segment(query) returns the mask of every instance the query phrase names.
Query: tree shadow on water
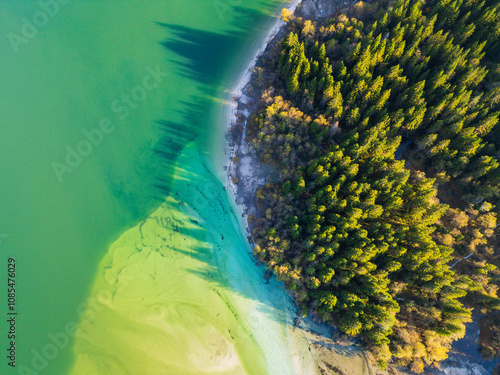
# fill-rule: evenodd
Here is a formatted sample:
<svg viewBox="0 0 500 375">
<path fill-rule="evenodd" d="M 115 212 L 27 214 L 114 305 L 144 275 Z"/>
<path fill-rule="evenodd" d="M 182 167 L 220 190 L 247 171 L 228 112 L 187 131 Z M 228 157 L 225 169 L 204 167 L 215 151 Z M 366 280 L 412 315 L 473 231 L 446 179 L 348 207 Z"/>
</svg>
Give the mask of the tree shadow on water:
<svg viewBox="0 0 500 375">
<path fill-rule="evenodd" d="M 237 319 L 239 318 L 233 308 L 231 295 L 237 295 L 260 302 L 258 311 L 251 312 L 256 320 L 263 315 L 282 324 L 293 324 L 292 319 L 284 311 L 290 306 L 288 298 L 283 292 L 283 286 L 273 280 L 269 286 L 264 279 L 265 268 L 257 264 L 249 250 L 235 213 L 228 200 L 226 189 L 205 163 L 203 156 L 192 147 L 188 150 L 185 149 L 179 157 L 179 161 L 171 194 L 175 198 L 175 202 L 169 201 L 170 206 L 167 215 L 172 215 L 159 223 L 184 238 L 183 241 L 173 241 L 176 245 L 172 250 L 179 254 L 196 259 L 198 266 L 186 269 L 189 273 L 207 282 L 228 306 Z M 188 215 L 188 219 L 183 222 L 175 218 L 178 211 Z"/>
<path fill-rule="evenodd" d="M 248 40 L 248 34 L 256 34 L 263 25 L 264 15 L 275 8 L 269 5 L 269 9 L 251 10 L 240 7 L 234 7 L 234 23 L 231 31 L 219 33 L 170 24 L 157 23 L 167 29 L 170 35 L 162 44 L 170 53 L 171 59 L 177 66 L 179 74 L 197 84 L 199 94 L 190 97 L 189 101 L 176 100 L 184 109 L 180 111 L 181 121 L 175 122 L 166 119 L 157 121 L 163 135 L 154 150 L 161 160 L 161 174 L 156 185 L 164 196 L 175 195 L 180 205 L 186 205 L 195 211 L 194 217 L 189 224 L 170 223 L 172 230 L 180 232 L 185 236 L 199 240 L 203 238 L 206 245 L 195 249 L 189 248 L 175 248 L 176 252 L 195 258 L 203 263 L 203 267 L 189 271 L 212 284 L 216 290 L 230 292 L 261 302 L 262 312 L 280 323 L 294 324 L 292 316 L 284 311 L 291 306 L 282 291 L 283 286 L 273 280 L 269 286 L 263 286 L 267 283 L 263 278 L 264 268 L 255 264 L 255 260 L 249 250 L 239 227 L 238 221 L 229 201 L 223 185 L 204 162 L 204 156 L 200 154 L 198 164 L 191 159 L 181 158 L 187 144 L 198 138 L 201 143 L 207 134 L 208 122 L 215 105 L 214 100 L 222 97 L 222 88 L 225 78 L 229 77 L 227 70 L 237 58 L 242 56 L 243 49 L 251 45 Z M 179 181 L 183 181 L 182 188 L 183 192 L 179 192 Z M 282 299 L 283 303 L 277 303 L 276 299 Z M 231 272 L 233 266 L 237 271 Z M 197 164 L 197 170 L 192 169 Z M 200 163 L 204 166 L 201 170 Z"/>
<path fill-rule="evenodd" d="M 173 62 L 178 65 L 180 74 L 205 86 L 205 89 L 216 91 L 227 76 L 227 69 L 234 64 L 246 48 L 250 47 L 249 35 L 256 35 L 264 27 L 263 19 L 274 10 L 274 6 L 268 4 L 257 10 L 234 6 L 227 16 L 232 18 L 227 31 L 221 32 L 216 32 L 191 28 L 183 26 L 158 22 L 157 24 L 166 28 L 170 36 L 161 43 L 168 51 L 173 53 L 178 59 Z"/>
<path fill-rule="evenodd" d="M 161 195 L 166 196 L 169 192 L 178 154 L 188 143 L 200 137 L 202 143 L 210 130 L 209 120 L 217 106 L 216 104 L 223 96 L 224 81 L 229 76 L 227 70 L 233 66 L 249 44 L 249 35 L 256 34 L 262 27 L 267 15 L 274 10 L 274 6 L 268 4 L 258 10 L 235 6 L 231 8 L 231 12 L 224 16 L 231 17 L 232 21 L 228 23 L 228 30 L 220 32 L 207 31 L 178 25 L 155 22 L 167 30 L 168 35 L 161 44 L 167 50 L 171 60 L 177 67 L 177 74 L 194 83 L 197 88 L 198 93 L 186 99 L 172 98 L 171 102 L 176 102 L 184 109 L 178 110 L 181 120 L 175 122 L 168 119 L 161 119 L 157 121 L 161 136 L 153 151 L 160 160 L 161 169 L 155 185 Z M 158 200 L 164 199 L 159 195 Z"/>
</svg>

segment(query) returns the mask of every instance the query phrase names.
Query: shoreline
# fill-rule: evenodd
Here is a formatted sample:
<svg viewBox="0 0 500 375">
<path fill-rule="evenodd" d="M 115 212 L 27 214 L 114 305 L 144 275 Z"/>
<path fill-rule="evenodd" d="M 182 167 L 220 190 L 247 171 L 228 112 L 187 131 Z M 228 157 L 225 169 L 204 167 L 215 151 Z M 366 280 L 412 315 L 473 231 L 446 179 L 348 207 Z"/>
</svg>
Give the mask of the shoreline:
<svg viewBox="0 0 500 375">
<path fill-rule="evenodd" d="M 254 90 L 252 83 L 254 70 L 274 46 L 286 34 L 286 24 L 280 17 L 266 36 L 262 45 L 257 51 L 239 80 L 230 91 L 231 98 L 229 115 L 225 132 L 227 149 L 225 150 L 227 187 L 232 191 L 236 208 L 241 215 L 238 219 L 246 235 L 249 246 L 249 255 L 254 263 L 262 267 L 265 273 L 264 277 L 268 284 L 270 278 L 275 279 L 273 274 L 254 258 L 252 250 L 254 245 L 249 218 L 256 215 L 257 208 L 254 199 L 256 191 L 265 183 L 265 178 L 269 172 L 251 149 L 246 139 L 247 124 L 249 116 L 257 111 L 260 97 L 260 90 Z M 311 314 L 304 318 L 299 318 L 293 297 L 289 291 L 285 291 L 288 300 L 286 312 L 288 322 L 294 322 L 294 325 L 287 323 L 286 329 L 306 340 L 310 351 L 316 363 L 318 373 L 350 375 L 366 374 L 373 375 L 397 375 L 403 373 L 393 368 L 384 371 L 379 369 L 371 358 L 370 354 L 362 345 L 360 340 L 341 333 L 337 328 L 319 321 Z M 336 6 L 331 5 L 327 11 L 318 4 L 322 0 L 294 0 L 286 9 L 300 12 L 298 16 L 317 19 L 333 17 L 333 10 Z M 296 363 L 296 370 L 300 373 L 300 364 Z"/>
<path fill-rule="evenodd" d="M 277 18 L 273 26 L 267 34 L 262 45 L 256 52 L 245 70 L 241 78 L 234 87 L 230 88 L 231 95 L 240 97 L 245 87 L 249 85 L 251 81 L 251 77 L 253 73 L 253 70 L 259 61 L 265 53 L 270 44 L 283 28 L 286 24 L 281 18 Z M 285 7 L 287 9 L 292 12 L 294 12 L 300 4 L 307 0 L 292 0 L 289 6 Z"/>
<path fill-rule="evenodd" d="M 223 118 L 227 125 L 224 130 L 224 134 L 227 148 L 225 152 L 225 178 L 227 178 L 227 186 L 233 193 L 235 204 L 242 214 L 242 227 L 248 236 L 250 247 L 255 244 L 250 240 L 251 236 L 251 231 L 248 224 L 248 212 L 251 208 L 242 197 L 237 184 L 233 181 L 233 177 L 237 177 L 236 165 L 233 161 L 242 147 L 248 149 L 248 145 L 245 141 L 245 136 L 247 121 L 251 113 L 256 110 L 258 97 L 248 95 L 252 80 L 253 72 L 270 47 L 275 43 L 277 38 L 284 30 L 286 23 L 279 16 L 271 28 L 264 37 L 261 45 L 252 56 L 248 65 L 242 72 L 241 77 L 233 87 L 228 92 L 230 107 L 227 118 Z M 309 0 L 293 0 L 285 8 L 293 12 L 302 4 Z M 241 136 L 235 135 L 234 130 L 242 124 Z M 252 176 L 248 176 L 250 180 L 253 180 Z M 253 175 L 253 171 L 248 171 Z M 254 171 L 256 166 L 253 166 Z"/>
<path fill-rule="evenodd" d="M 277 39 L 284 31 L 286 24 L 281 18 L 277 18 L 273 26 L 263 39 L 262 45 L 258 48 L 247 67 L 244 69 L 240 79 L 229 91 L 230 106 L 229 115 L 227 119 L 227 126 L 224 130 L 224 134 L 229 145 L 225 153 L 226 163 L 229 158 L 226 171 L 227 185 L 234 194 L 235 202 L 238 207 L 242 212 L 242 217 L 245 218 L 242 223 L 247 234 L 251 235 L 248 223 L 248 210 L 252 208 L 241 200 L 242 195 L 239 191 L 241 188 L 233 181 L 233 177 L 237 177 L 236 164 L 233 162 L 233 158 L 238 156 L 238 152 L 242 148 L 248 149 L 248 144 L 245 140 L 245 135 L 248 116 L 256 110 L 258 97 L 249 93 L 249 89 L 251 86 L 254 69 L 265 55 L 269 48 L 273 46 Z M 286 9 L 293 12 L 302 4 L 309 0 L 293 0 Z M 234 137 L 234 129 L 242 124 L 241 135 Z M 255 244 L 249 239 L 250 245 Z"/>
</svg>

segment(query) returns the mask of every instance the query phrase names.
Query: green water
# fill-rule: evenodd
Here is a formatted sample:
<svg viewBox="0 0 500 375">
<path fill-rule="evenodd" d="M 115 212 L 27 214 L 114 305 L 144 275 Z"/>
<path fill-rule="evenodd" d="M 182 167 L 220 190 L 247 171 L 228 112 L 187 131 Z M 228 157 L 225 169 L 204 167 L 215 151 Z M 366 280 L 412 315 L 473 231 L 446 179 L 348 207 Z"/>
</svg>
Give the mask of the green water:
<svg viewBox="0 0 500 375">
<path fill-rule="evenodd" d="M 117 318 L 101 308 L 90 318 L 89 307 L 93 294 L 101 291 L 106 270 L 117 271 L 126 266 L 113 258 L 122 253 L 111 251 L 121 244 L 135 242 L 133 252 L 139 252 L 149 237 L 143 236 L 139 247 L 137 235 L 128 240 L 127 230 L 148 222 L 152 215 L 176 219 L 183 223 L 185 240 L 172 228 L 168 229 L 173 236 L 170 251 L 182 250 L 181 241 L 188 241 L 184 256 L 192 260 L 176 270 L 176 281 L 186 276 L 190 281 L 173 289 L 196 294 L 184 297 L 204 306 L 197 312 L 199 321 L 172 325 L 167 329 L 176 338 L 175 327 L 190 329 L 213 318 L 213 307 L 225 301 L 224 321 L 211 324 L 220 332 L 222 345 L 239 359 L 232 373 L 247 372 L 269 366 L 257 332 L 253 333 L 252 322 L 237 316 L 259 296 L 251 287 L 252 279 L 262 276 L 246 254 L 246 245 L 221 183 L 212 183 L 209 201 L 220 200 L 221 209 L 209 206 L 206 193 L 197 197 L 195 187 L 205 185 L 217 163 L 211 157 L 214 137 L 220 139 L 226 92 L 246 64 L 248 55 L 285 1 L 271 0 L 124 0 L 116 1 L 72 0 L 48 10 L 53 13 L 44 20 L 39 2 L 10 0 L 0 2 L 0 77 L 0 183 L 1 282 L 6 284 L 7 258 L 15 258 L 17 267 L 16 280 L 16 329 L 17 369 L 8 368 L 6 358 L 0 362 L 1 374 L 29 373 L 52 374 L 97 374 L 95 363 L 102 365 L 103 374 L 142 373 L 130 363 L 113 366 L 113 356 L 125 356 L 132 348 L 126 343 L 141 342 L 145 328 Z M 65 338 L 72 328 L 93 324 L 101 328 L 110 326 L 109 318 L 117 329 L 128 327 L 120 342 L 109 344 L 119 350 L 115 353 L 103 353 L 99 345 L 114 334 L 111 328 L 104 339 L 90 329 L 66 343 Z M 139 292 L 151 297 L 147 305 L 127 294 L 128 289 L 117 288 L 116 277 L 109 293 L 117 293 L 137 307 L 141 322 L 162 294 Z M 251 269 L 244 282 L 234 285 L 223 272 L 231 272 L 230 262 Z M 6 295 L 2 295 L 0 342 L 4 353 L 7 348 Z M 240 261 L 221 261 L 216 253 L 226 254 L 236 248 Z M 277 348 L 278 363 L 287 374 L 286 353 Z M 24 19 L 33 20 L 40 26 L 25 30 L 29 37 L 22 36 Z M 240 337 L 232 340 L 225 331 L 229 326 L 242 331 Z M 194 292 L 205 288 L 216 294 L 205 300 Z M 160 267 L 167 275 L 177 264 L 166 260 Z M 276 284 L 268 299 L 284 298 Z M 280 327 L 280 312 L 273 307 L 273 321 Z M 152 367 L 148 373 L 167 373 L 168 360 L 161 371 Z M 40 368 L 32 372 L 20 371 L 20 365 L 33 369 L 33 362 Z M 112 310 L 117 313 L 131 310 L 123 306 Z M 93 134 L 94 146 L 87 142 L 88 133 Z M 149 356 L 134 360 L 147 364 Z M 67 156 L 75 151 L 84 155 L 79 158 L 74 156 Z M 160 351 L 155 356 L 161 359 L 167 355 Z M 188 226 L 199 220 L 198 229 Z M 150 281 L 144 280 L 144 288 L 151 287 Z M 136 264 L 146 264 L 138 257 Z M 218 239 L 222 232 L 226 242 Z M 167 339 L 165 349 L 173 343 Z M 208 255 L 199 249 L 210 249 Z"/>
</svg>

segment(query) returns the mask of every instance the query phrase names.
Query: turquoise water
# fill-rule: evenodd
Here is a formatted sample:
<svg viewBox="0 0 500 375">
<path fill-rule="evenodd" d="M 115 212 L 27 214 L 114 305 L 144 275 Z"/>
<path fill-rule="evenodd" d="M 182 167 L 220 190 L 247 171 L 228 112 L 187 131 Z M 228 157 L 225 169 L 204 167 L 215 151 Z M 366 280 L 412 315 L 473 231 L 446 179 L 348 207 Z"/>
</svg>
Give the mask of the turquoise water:
<svg viewBox="0 0 500 375">
<path fill-rule="evenodd" d="M 221 135 L 221 116 L 225 91 L 247 62 L 248 52 L 284 2 L 275 0 L 245 1 L 180 0 L 150 1 L 129 0 L 113 1 L 74 0 L 43 9 L 38 1 L 10 1 L 0 3 L 0 51 L 1 57 L 0 113 L 3 122 L 0 128 L 0 217 L 2 282 L 6 283 L 7 258 L 16 258 L 17 323 L 16 328 L 17 364 L 33 368 L 32 361 L 70 324 L 79 323 L 95 281 L 99 276 L 99 265 L 109 248 L 122 234 L 152 213 L 171 192 L 178 171 L 177 158 L 182 149 L 192 140 L 196 151 L 210 155 L 211 137 Z M 65 374 L 72 368 L 74 361 L 74 343 L 62 340 L 53 359 L 38 363 L 42 374 Z M 8 324 L 4 323 L 1 337 L 2 349 L 7 347 Z M 1 374 L 22 373 L 9 368 L 5 359 L 0 364 Z M 1 297 L 2 313 L 6 315 L 6 295 Z M 220 185 L 215 194 L 226 194 Z M 26 27 L 26 20 L 36 25 Z"/>
</svg>

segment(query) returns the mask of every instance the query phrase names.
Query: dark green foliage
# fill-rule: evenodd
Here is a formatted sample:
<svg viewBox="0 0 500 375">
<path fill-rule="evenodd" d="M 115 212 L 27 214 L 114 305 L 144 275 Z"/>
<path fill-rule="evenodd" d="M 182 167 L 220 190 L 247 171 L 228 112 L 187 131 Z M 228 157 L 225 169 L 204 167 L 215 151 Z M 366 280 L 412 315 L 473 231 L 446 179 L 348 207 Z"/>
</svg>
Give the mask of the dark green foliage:
<svg viewBox="0 0 500 375">
<path fill-rule="evenodd" d="M 279 177 L 258 192 L 258 203 L 266 212 L 257 220 L 254 235 L 258 248 L 257 254 L 293 292 L 303 311 L 313 311 L 348 334 L 362 336 L 383 365 L 392 357 L 416 371 L 446 358 L 450 343 L 464 334 L 464 323 L 470 319 L 470 312 L 460 301 L 476 281 L 465 283 L 449 266 L 454 250 L 466 252 L 465 242 L 484 244 L 482 230 L 491 239 L 497 214 L 477 215 L 470 229 L 477 238 L 467 234 L 454 238 L 440 222 L 448 207 L 438 202 L 436 187 L 446 181 L 461 189 L 463 202 L 472 206 L 487 199 L 487 211 L 499 207 L 500 173 L 498 160 L 500 99 L 500 68 L 494 60 L 500 55 L 498 1 L 452 0 L 429 1 L 397 0 L 375 19 L 367 17 L 363 22 L 342 15 L 319 26 L 300 19 L 293 21 L 292 30 L 280 43 L 282 53 L 267 67 L 276 71 L 278 96 L 266 98 L 266 105 L 258 119 L 250 124 L 251 140 L 263 161 L 282 166 Z M 403 141 L 407 149 L 404 156 L 414 165 L 412 173 L 405 166 L 405 160 L 396 160 L 395 152 Z M 498 297 L 481 294 L 487 309 L 498 309 Z M 463 226 L 457 213 L 457 228 Z M 452 249 L 454 240 L 461 245 Z"/>
<path fill-rule="evenodd" d="M 435 223 L 446 210 L 446 206 L 434 203 L 435 190 L 431 179 L 412 177 L 404 167 L 404 162 L 395 160 L 394 153 L 399 143 L 399 138 L 389 139 L 387 133 L 390 121 L 387 117 L 364 132 L 351 132 L 342 137 L 343 143 L 333 146 L 329 136 L 316 137 L 315 133 L 326 134 L 321 128 L 309 133 L 304 130 L 320 122 L 305 115 L 280 97 L 276 97 L 258 126 L 267 142 L 255 140 L 254 144 L 261 154 L 269 152 L 268 159 L 288 164 L 278 185 L 268 185 L 258 193 L 262 206 L 267 207 L 265 225 L 261 218 L 254 232 L 259 248 L 258 254 L 296 294 L 304 310 L 314 309 L 325 321 L 336 323 L 342 331 L 352 335 L 361 334 L 370 345 L 390 348 L 392 328 L 402 305 L 398 298 L 420 305 L 424 294 L 428 305 L 442 309 L 442 314 L 432 321 L 434 331 L 445 337 L 463 333 L 463 324 L 450 318 L 458 311 L 467 318 L 469 314 L 450 292 L 443 294 L 443 288 L 454 284 L 454 275 L 447 265 L 452 250 L 436 244 L 431 236 Z M 284 156 L 281 151 L 287 137 L 295 139 L 290 154 Z M 287 121 L 285 137 L 275 125 Z M 457 310 L 447 309 L 446 300 Z M 315 156 L 320 149 L 326 150 L 319 157 Z"/>
</svg>

